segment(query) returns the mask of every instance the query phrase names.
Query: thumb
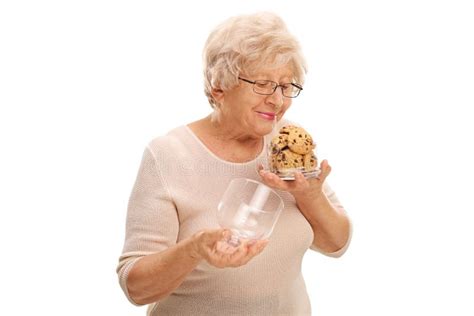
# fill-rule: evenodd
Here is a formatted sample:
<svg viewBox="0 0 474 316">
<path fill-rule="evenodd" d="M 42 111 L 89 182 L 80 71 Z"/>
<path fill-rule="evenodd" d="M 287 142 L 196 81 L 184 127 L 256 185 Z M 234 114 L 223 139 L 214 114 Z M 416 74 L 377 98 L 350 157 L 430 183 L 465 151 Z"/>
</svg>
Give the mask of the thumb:
<svg viewBox="0 0 474 316">
<path fill-rule="evenodd" d="M 320 166 L 321 172 L 321 174 L 319 176 L 320 179 L 323 180 L 330 174 L 332 168 L 331 167 L 326 159 L 321 162 L 321 168 Z"/>
<path fill-rule="evenodd" d="M 205 239 L 210 242 L 216 242 L 222 240 L 226 240 L 230 239 L 231 235 L 231 233 L 229 229 L 217 229 L 213 230 L 209 230 L 206 232 L 206 236 L 209 237 Z"/>
</svg>

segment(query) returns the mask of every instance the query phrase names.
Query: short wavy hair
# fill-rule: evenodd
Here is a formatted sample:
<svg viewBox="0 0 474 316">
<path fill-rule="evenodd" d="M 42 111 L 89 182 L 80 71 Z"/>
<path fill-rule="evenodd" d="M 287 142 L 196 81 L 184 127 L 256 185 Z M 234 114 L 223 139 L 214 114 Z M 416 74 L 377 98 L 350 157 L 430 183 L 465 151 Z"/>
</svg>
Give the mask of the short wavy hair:
<svg viewBox="0 0 474 316">
<path fill-rule="evenodd" d="M 238 85 L 238 78 L 240 74 L 250 75 L 262 68 L 278 68 L 289 64 L 293 69 L 294 79 L 296 83 L 304 84 L 304 76 L 307 71 L 307 66 L 298 41 L 288 30 L 283 20 L 274 13 L 262 12 L 257 14 L 235 16 L 218 25 L 210 34 L 206 42 L 203 53 L 205 93 L 212 108 L 216 108 L 218 105 L 211 94 L 213 88 L 228 90 Z"/>
</svg>

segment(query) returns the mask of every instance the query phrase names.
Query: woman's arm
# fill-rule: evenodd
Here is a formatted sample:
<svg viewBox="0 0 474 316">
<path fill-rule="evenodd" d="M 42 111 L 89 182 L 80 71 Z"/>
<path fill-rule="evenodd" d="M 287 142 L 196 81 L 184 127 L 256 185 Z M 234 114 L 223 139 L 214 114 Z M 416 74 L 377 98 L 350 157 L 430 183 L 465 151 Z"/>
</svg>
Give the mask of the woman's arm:
<svg viewBox="0 0 474 316">
<path fill-rule="evenodd" d="M 130 271 L 127 280 L 127 286 L 130 297 L 136 304 L 141 305 L 152 303 L 168 295 L 181 284 L 187 275 L 197 266 L 200 261 L 199 257 L 193 255 L 192 250 L 192 243 L 191 239 L 187 239 L 161 252 L 143 257 L 136 262 Z"/>
<path fill-rule="evenodd" d="M 314 233 L 314 238 L 313 245 L 319 249 L 327 253 L 332 253 L 344 247 L 348 241 L 350 232 L 350 222 L 344 211 L 335 207 L 329 200 L 323 190 L 324 181 L 331 172 L 331 168 L 326 159 L 321 162 L 321 172 L 318 178 L 307 179 L 299 172 L 295 174 L 295 180 L 291 181 L 283 181 L 276 175 L 272 173 L 264 171 L 262 166 L 260 172 L 262 178 L 266 184 L 272 187 L 290 192 L 294 197 L 299 210 L 303 214 L 310 224 Z"/>
<path fill-rule="evenodd" d="M 330 253 L 335 252 L 344 247 L 348 240 L 350 227 L 349 219 L 343 211 L 335 208 L 328 199 L 324 192 L 319 192 L 308 192 L 304 194 L 294 194 L 297 205 L 310 224 L 314 233 L 314 239 L 313 244 L 318 248 L 325 252 Z"/>
<path fill-rule="evenodd" d="M 155 302 L 169 295 L 177 288 L 202 260 L 206 260 L 210 264 L 219 268 L 232 267 L 237 267 L 245 264 L 262 251 L 266 245 L 268 241 L 248 242 L 243 241 L 238 248 L 229 247 L 226 242 L 230 237 L 230 231 L 219 229 L 217 230 L 204 230 L 176 244 L 161 252 L 142 257 L 134 265 L 129 273 L 127 281 L 127 289 L 132 300 L 139 305 L 147 304 Z"/>
</svg>

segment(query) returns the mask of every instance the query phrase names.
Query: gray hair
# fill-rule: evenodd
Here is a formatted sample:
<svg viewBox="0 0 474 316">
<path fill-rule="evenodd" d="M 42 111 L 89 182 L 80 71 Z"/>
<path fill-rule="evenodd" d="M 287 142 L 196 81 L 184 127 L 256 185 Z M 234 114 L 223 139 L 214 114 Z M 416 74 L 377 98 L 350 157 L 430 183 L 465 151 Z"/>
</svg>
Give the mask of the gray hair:
<svg viewBox="0 0 474 316">
<path fill-rule="evenodd" d="M 287 65 L 292 66 L 295 83 L 303 84 L 307 66 L 299 44 L 295 37 L 289 32 L 283 20 L 274 13 L 262 12 L 250 15 L 242 15 L 230 18 L 219 25 L 211 32 L 206 42 L 203 53 L 203 57 L 205 92 L 211 106 L 215 108 L 217 104 L 211 94 L 213 88 L 228 90 L 238 85 L 238 78 L 240 74 L 251 74 L 262 68 L 277 68 Z"/>
</svg>

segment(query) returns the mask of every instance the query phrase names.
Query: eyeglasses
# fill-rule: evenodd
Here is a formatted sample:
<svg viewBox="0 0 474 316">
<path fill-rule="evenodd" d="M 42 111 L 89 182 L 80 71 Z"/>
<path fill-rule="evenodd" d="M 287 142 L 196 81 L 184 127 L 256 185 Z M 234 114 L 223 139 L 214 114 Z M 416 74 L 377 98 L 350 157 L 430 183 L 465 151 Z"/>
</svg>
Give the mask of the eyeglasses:
<svg viewBox="0 0 474 316">
<path fill-rule="evenodd" d="M 252 81 L 244 78 L 238 77 L 238 79 L 253 85 L 253 91 L 258 94 L 263 95 L 272 95 L 276 90 L 279 86 L 281 88 L 283 96 L 289 98 L 296 98 L 300 93 L 303 88 L 299 84 L 293 83 L 287 83 L 279 84 L 273 81 L 267 80 L 258 80 Z"/>
</svg>

